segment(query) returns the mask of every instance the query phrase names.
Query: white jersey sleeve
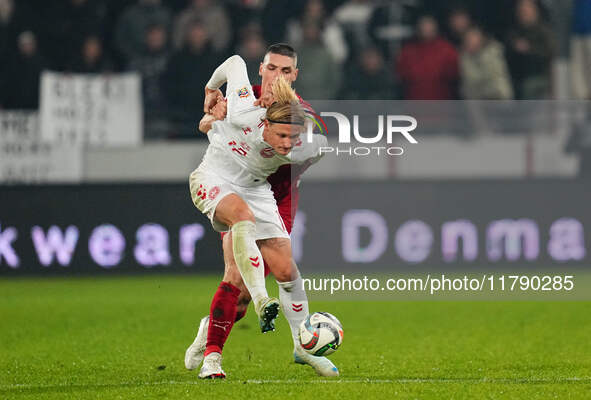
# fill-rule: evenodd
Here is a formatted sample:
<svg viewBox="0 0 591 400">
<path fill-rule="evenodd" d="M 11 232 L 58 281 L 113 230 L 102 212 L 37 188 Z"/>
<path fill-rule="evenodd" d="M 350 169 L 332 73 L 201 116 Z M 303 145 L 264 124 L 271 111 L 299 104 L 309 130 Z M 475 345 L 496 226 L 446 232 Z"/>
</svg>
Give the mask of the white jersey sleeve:
<svg viewBox="0 0 591 400">
<path fill-rule="evenodd" d="M 243 59 L 238 55 L 233 55 L 218 67 L 214 72 L 207 85 L 208 88 L 213 90 L 218 89 L 225 83 L 227 83 L 226 93 L 227 103 L 227 119 L 230 123 L 239 127 L 246 127 L 258 124 L 262 115 L 264 115 L 264 109 L 254 106 L 255 98 L 251 84 L 248 77 L 247 68 Z"/>
<path fill-rule="evenodd" d="M 313 134 L 310 142 L 307 136 L 300 140 L 293 149 L 290 154 L 291 163 L 298 164 L 308 163 L 313 164 L 319 161 L 323 154 L 321 151 L 322 148 L 327 146 L 328 141 L 325 135 L 319 134 Z"/>
</svg>

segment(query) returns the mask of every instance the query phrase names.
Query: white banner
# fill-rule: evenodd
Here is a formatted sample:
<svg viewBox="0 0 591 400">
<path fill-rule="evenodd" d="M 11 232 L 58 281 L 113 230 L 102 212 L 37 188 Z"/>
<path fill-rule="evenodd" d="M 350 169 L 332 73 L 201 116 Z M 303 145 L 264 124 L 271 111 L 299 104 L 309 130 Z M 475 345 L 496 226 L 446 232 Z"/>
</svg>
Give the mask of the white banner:
<svg viewBox="0 0 591 400">
<path fill-rule="evenodd" d="M 82 143 L 95 147 L 136 146 L 142 144 L 143 132 L 143 114 L 141 98 L 141 81 L 138 73 L 102 75 L 67 74 L 51 72 L 43 72 L 41 83 L 40 117 L 41 121 L 41 137 L 48 142 L 73 143 Z"/>
<path fill-rule="evenodd" d="M 13 112 L 0 112 L 0 183 L 43 183 L 50 182 L 71 183 L 80 182 L 82 178 L 82 146 L 72 143 L 51 143 L 41 140 L 39 132 L 39 121 L 37 112 L 29 112 L 15 111 Z"/>
</svg>

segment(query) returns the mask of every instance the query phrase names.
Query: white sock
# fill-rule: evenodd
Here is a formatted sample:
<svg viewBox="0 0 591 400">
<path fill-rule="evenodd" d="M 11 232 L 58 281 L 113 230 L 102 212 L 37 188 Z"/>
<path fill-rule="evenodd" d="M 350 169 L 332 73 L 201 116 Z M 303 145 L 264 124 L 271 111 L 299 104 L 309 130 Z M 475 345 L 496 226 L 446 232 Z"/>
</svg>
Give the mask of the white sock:
<svg viewBox="0 0 591 400">
<path fill-rule="evenodd" d="M 263 259 L 255 240 L 255 223 L 248 221 L 242 221 L 235 224 L 231 227 L 234 258 L 243 280 L 256 306 L 261 299 L 268 297 L 265 285 L 264 268 Z"/>
<path fill-rule="evenodd" d="M 279 297 L 283 313 L 288 321 L 291 331 L 295 347 L 299 344 L 299 328 L 302 321 L 308 316 L 309 312 L 307 296 L 303 286 L 303 281 L 301 277 L 299 277 L 295 280 L 290 282 L 278 282 L 279 288 Z"/>
</svg>

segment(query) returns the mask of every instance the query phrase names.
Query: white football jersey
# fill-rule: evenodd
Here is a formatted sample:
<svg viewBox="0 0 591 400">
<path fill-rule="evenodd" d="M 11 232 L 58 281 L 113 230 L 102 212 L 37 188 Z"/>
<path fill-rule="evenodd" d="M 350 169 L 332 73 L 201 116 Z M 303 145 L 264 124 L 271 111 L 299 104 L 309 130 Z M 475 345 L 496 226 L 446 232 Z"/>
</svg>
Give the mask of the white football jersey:
<svg viewBox="0 0 591 400">
<path fill-rule="evenodd" d="M 209 171 L 228 181 L 240 186 L 249 187 L 265 184 L 267 177 L 276 171 L 282 164 L 299 164 L 307 162 L 317 162 L 321 156 L 320 148 L 327 145 L 326 137 L 322 135 L 313 135 L 311 143 L 304 139 L 300 139 L 289 154 L 285 156 L 276 153 L 271 146 L 263 140 L 265 109 L 254 105 L 255 99 L 251 85 L 248 78 L 246 65 L 240 56 L 235 55 L 226 60 L 214 73 L 207 86 L 211 89 L 218 89 L 223 83 L 227 83 L 226 97 L 227 101 L 227 116 L 225 120 L 214 122 L 211 129 L 208 133 L 210 144 L 199 168 L 205 171 Z"/>
</svg>

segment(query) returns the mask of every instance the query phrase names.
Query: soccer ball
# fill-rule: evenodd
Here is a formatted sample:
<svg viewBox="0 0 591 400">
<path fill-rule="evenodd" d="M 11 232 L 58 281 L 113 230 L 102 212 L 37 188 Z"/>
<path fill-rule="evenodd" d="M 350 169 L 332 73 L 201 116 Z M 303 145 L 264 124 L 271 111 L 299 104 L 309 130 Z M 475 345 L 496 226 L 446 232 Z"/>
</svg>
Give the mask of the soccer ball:
<svg viewBox="0 0 591 400">
<path fill-rule="evenodd" d="M 308 353 L 315 356 L 325 356 L 335 352 L 342 343 L 343 337 L 343 328 L 338 319 L 331 314 L 324 312 L 317 312 L 310 315 L 301 323 L 299 332 L 300 346 Z"/>
</svg>

